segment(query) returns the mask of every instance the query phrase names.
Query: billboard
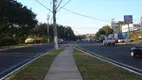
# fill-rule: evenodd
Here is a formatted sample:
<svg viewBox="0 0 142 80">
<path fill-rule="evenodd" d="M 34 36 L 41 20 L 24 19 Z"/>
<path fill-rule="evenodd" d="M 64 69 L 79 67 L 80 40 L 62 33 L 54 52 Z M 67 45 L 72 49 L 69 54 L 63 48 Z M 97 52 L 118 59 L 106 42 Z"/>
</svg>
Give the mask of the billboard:
<svg viewBox="0 0 142 80">
<path fill-rule="evenodd" d="M 129 24 L 133 23 L 133 16 L 131 15 L 124 15 L 124 22 L 125 24 Z"/>
</svg>

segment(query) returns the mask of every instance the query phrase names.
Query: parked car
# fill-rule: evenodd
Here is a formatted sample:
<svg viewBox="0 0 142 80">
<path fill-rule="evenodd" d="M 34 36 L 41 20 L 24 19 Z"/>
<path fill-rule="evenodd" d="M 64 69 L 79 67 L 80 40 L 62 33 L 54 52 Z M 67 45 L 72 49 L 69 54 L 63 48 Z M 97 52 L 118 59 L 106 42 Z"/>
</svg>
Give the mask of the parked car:
<svg viewBox="0 0 142 80">
<path fill-rule="evenodd" d="M 130 53 L 130 54 L 132 57 L 136 57 L 138 55 L 142 56 L 142 42 L 141 44 L 135 45 L 135 46 L 131 48 Z"/>
<path fill-rule="evenodd" d="M 33 38 L 28 38 L 25 40 L 25 44 L 28 44 L 35 43 L 35 39 Z"/>
<path fill-rule="evenodd" d="M 104 46 L 111 45 L 115 45 L 116 40 L 112 38 L 105 38 L 107 39 L 103 40 L 103 44 Z"/>
</svg>

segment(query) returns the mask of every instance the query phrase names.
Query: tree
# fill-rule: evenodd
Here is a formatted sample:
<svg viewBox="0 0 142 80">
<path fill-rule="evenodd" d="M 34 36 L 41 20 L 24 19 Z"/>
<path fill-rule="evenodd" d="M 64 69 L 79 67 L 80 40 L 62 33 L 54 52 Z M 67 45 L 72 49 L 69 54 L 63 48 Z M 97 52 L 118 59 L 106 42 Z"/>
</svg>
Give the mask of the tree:
<svg viewBox="0 0 142 80">
<path fill-rule="evenodd" d="M 120 27 L 119 28 L 122 32 L 122 27 L 125 23 L 123 21 L 119 21 L 117 24 L 119 25 L 116 27 Z"/>
<path fill-rule="evenodd" d="M 37 23 L 38 21 L 36 19 L 36 14 L 34 13 L 29 9 L 25 6 L 24 6 L 20 3 L 15 0 L 0 0 L 0 35 L 1 33 L 0 38 L 2 37 L 4 40 L 4 37 L 13 37 L 11 36 L 16 35 L 16 37 L 21 39 L 22 37 L 24 40 L 24 35 L 27 34 L 29 34 L 34 27 Z"/>
<path fill-rule="evenodd" d="M 107 25 L 105 27 L 104 25 L 102 29 L 104 30 L 105 34 L 103 34 L 107 36 L 113 33 L 113 29 L 109 28 L 111 27 Z"/>
<path fill-rule="evenodd" d="M 96 34 L 97 37 L 101 37 L 102 35 L 106 35 L 107 36 L 113 33 L 113 29 L 109 28 L 111 27 L 107 25 L 105 26 L 104 26 L 101 28 L 99 30 Z"/>
<path fill-rule="evenodd" d="M 76 40 L 76 37 L 72 29 L 70 28 L 72 27 L 68 27 L 61 25 L 57 25 L 57 30 L 58 38 L 66 40 L 68 40 L 68 38 L 71 40 Z M 42 36 L 47 36 L 48 38 L 47 31 L 47 24 L 45 23 L 40 23 L 40 24 L 36 26 L 33 30 L 33 34 L 39 35 Z M 49 24 L 49 35 L 51 36 L 48 36 L 52 39 L 54 39 L 53 26 L 53 24 Z M 69 36 L 68 37 L 68 35 L 69 35 Z"/>
</svg>

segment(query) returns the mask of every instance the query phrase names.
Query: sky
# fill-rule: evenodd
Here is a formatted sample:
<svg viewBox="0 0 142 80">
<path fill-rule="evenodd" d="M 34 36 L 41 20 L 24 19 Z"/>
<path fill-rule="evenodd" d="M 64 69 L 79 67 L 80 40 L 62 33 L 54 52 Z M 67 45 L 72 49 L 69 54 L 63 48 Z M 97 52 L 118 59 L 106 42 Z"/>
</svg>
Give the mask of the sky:
<svg viewBox="0 0 142 80">
<path fill-rule="evenodd" d="M 119 21 L 123 21 L 124 19 L 124 15 L 133 15 L 133 23 L 138 24 L 136 23 L 140 23 L 140 19 L 142 14 L 142 5 L 141 7 L 142 0 L 71 0 L 71 2 L 67 4 L 64 8 L 78 13 L 81 14 L 94 18 L 111 21 L 112 18 L 114 18 L 116 22 Z M 69 26 L 73 29 L 75 34 L 93 34 L 97 32 L 99 28 L 100 28 L 105 25 L 109 25 L 111 22 L 97 20 L 84 17 L 65 10 L 63 9 L 61 9 L 61 10 L 57 12 L 57 23 L 65 26 Z M 37 20 L 40 22 L 47 22 L 47 14 L 49 14 L 51 15 L 50 18 L 51 19 L 50 22 L 52 22 L 52 21 L 51 17 L 52 17 L 52 13 L 49 13 L 49 11 L 34 0 L 16 0 L 29 8 L 31 8 L 33 12 L 37 14 Z M 52 9 L 52 1 L 54 0 L 37 0 L 39 1 L 47 7 L 47 8 Z M 63 1 L 60 6 L 64 5 L 65 3 L 69 1 L 70 0 L 63 0 Z M 59 1 L 61 0 L 57 0 L 57 3 L 61 2 Z"/>
</svg>

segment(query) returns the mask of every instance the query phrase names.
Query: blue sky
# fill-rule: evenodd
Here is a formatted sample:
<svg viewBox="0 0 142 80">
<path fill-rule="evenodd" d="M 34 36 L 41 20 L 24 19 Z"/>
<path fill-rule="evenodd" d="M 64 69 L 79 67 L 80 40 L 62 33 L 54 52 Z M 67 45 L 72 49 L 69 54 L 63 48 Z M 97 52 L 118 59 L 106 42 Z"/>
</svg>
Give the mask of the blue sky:
<svg viewBox="0 0 142 80">
<path fill-rule="evenodd" d="M 64 7 L 72 11 L 82 14 L 92 17 L 105 20 L 111 20 L 111 18 L 115 18 L 116 21 L 120 21 L 119 20 L 123 21 L 124 14 L 125 15 L 133 15 L 133 19 L 134 23 L 138 23 L 140 22 L 140 18 L 142 14 L 142 0 L 71 0 L 71 2 L 67 5 Z M 80 16 L 67 11 L 63 9 L 61 9 L 57 14 L 57 23 L 60 24 L 67 26 L 71 26 L 75 33 L 78 34 L 93 33 L 97 32 L 99 28 L 103 27 L 102 26 L 110 24 L 110 22 L 107 22 L 95 20 Z M 34 0 L 17 0 L 17 1 L 22 3 L 22 4 L 27 6 L 28 8 L 32 8 L 32 11 L 36 13 L 37 14 L 37 18 L 39 21 L 40 22 L 46 22 L 47 17 L 47 13 L 49 13 L 49 11 L 39 4 Z M 53 7 L 52 6 L 51 4 L 50 6 L 50 2 L 54 0 L 37 0 L 39 1 L 49 8 Z M 68 0 L 63 0 L 62 4 L 61 5 L 65 4 Z M 61 0 L 57 0 L 58 2 Z"/>
</svg>

